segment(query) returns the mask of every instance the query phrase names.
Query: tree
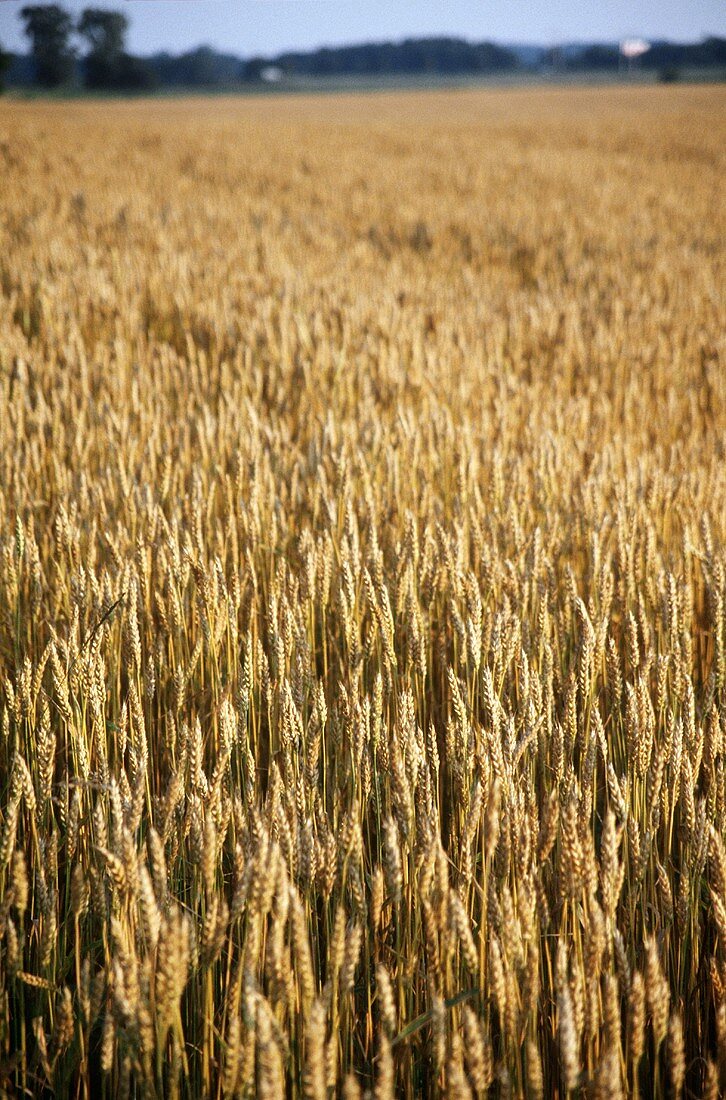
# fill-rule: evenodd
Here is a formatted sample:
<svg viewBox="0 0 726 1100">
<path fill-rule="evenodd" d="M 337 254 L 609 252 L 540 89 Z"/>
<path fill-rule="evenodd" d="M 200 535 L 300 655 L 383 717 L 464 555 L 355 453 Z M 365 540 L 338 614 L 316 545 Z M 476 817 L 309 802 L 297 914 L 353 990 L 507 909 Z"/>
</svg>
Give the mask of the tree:
<svg viewBox="0 0 726 1100">
<path fill-rule="evenodd" d="M 83 11 L 77 28 L 78 34 L 86 40 L 89 50 L 84 60 L 85 80 L 88 87 L 124 90 L 148 90 L 157 84 L 156 75 L 148 63 L 125 52 L 125 39 L 129 21 L 124 13 L 89 7 Z"/>
<path fill-rule="evenodd" d="M 25 25 L 25 33 L 32 43 L 32 54 L 37 82 L 48 87 L 59 86 L 72 78 L 74 71 L 74 56 L 69 43 L 69 37 L 73 29 L 72 19 L 67 11 L 57 4 L 49 5 L 32 5 L 24 7 L 20 13 Z"/>
<path fill-rule="evenodd" d="M 0 95 L 4 92 L 5 88 L 4 79 L 3 80 L 5 74 L 10 67 L 11 59 L 10 55 L 4 51 L 0 43 Z"/>
<path fill-rule="evenodd" d="M 87 86 L 98 88 L 118 86 L 121 82 L 125 55 L 124 50 L 125 38 L 128 27 L 128 20 L 124 13 L 95 8 L 88 8 L 83 11 L 77 28 L 79 35 L 85 39 L 90 49 L 85 60 L 85 74 Z"/>
<path fill-rule="evenodd" d="M 145 59 L 137 57 L 124 53 L 121 57 L 118 73 L 117 88 L 129 91 L 146 91 L 156 88 L 159 82 L 158 77 L 153 68 Z"/>
</svg>

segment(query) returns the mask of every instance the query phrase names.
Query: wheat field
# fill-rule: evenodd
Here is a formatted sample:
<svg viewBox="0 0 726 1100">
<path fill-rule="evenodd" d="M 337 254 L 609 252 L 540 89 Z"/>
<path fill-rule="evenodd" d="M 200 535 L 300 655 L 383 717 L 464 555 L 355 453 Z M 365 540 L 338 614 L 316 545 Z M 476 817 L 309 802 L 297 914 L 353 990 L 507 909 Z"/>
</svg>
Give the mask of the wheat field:
<svg viewBox="0 0 726 1100">
<path fill-rule="evenodd" d="M 624 88 L 280 98 L 0 104 L 0 1094 L 9 1097 L 377 1097 L 719 1097 L 726 1087 L 726 374 L 723 361 L 725 88 Z"/>
</svg>

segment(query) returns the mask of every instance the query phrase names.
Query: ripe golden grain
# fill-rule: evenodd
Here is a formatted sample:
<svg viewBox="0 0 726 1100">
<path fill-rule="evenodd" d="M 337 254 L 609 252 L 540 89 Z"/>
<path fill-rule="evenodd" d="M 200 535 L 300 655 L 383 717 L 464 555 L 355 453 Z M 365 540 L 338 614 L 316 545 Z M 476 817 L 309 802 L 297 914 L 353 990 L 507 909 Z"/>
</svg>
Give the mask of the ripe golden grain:
<svg viewBox="0 0 726 1100">
<path fill-rule="evenodd" d="M 720 87 L 630 88 L 53 105 L 4 101 L 0 107 L 0 883 L 0 1047 L 4 1090 L 80 1096 L 312 1097 L 720 1095 L 726 1081 L 726 375 L 723 365 L 724 93 Z"/>
</svg>

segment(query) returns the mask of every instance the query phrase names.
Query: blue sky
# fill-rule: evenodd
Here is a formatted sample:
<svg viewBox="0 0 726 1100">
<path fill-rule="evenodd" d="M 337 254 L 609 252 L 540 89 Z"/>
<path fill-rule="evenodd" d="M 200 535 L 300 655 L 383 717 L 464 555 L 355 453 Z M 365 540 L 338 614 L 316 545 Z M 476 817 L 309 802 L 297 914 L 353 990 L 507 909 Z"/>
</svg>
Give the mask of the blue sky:
<svg viewBox="0 0 726 1100">
<path fill-rule="evenodd" d="M 615 40 L 629 35 L 694 40 L 705 34 L 726 35 L 726 5 L 723 0 L 552 0 L 548 3 L 517 0 L 329 0 L 66 0 L 65 6 L 76 13 L 91 5 L 126 10 L 131 22 L 128 44 L 131 51 L 142 54 L 166 48 L 176 52 L 204 43 L 246 56 L 258 53 L 274 53 L 287 48 L 310 48 L 320 45 L 435 34 L 452 34 L 469 38 L 511 42 L 551 44 L 560 40 Z M 0 44 L 19 51 L 26 48 L 18 12 L 28 0 L 0 0 Z"/>
</svg>

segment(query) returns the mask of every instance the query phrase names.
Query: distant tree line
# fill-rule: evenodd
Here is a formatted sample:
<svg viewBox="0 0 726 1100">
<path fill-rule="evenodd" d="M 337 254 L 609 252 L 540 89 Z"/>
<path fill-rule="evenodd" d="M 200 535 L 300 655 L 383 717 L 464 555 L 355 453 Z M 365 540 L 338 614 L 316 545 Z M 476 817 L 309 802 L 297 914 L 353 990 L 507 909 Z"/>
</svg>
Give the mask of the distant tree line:
<svg viewBox="0 0 726 1100">
<path fill-rule="evenodd" d="M 134 57 L 125 49 L 129 21 L 123 12 L 91 7 L 84 10 L 77 21 L 59 4 L 39 4 L 23 7 L 21 16 L 30 45 L 29 56 L 5 54 L 0 48 L 0 91 L 4 76 L 8 84 L 53 87 L 76 83 L 92 89 L 143 90 L 159 87 L 231 88 L 274 78 L 281 80 L 356 77 L 496 74 L 517 71 L 547 71 L 552 69 L 572 71 L 617 70 L 623 63 L 617 43 L 557 47 L 504 47 L 488 42 L 473 43 L 460 38 L 435 37 L 288 52 L 269 57 L 254 57 L 247 60 L 203 46 L 177 55 L 164 52 L 145 58 Z M 639 59 L 638 68 L 677 75 L 682 69 L 719 67 L 726 71 L 726 39 L 711 37 L 694 44 L 652 43 L 649 52 Z"/>
<path fill-rule="evenodd" d="M 215 87 L 231 87 L 241 82 L 244 77 L 244 63 L 239 57 L 218 52 L 207 46 L 202 46 L 176 56 L 164 51 L 148 58 L 148 63 L 152 68 L 158 81 L 162 86 Z"/>
<path fill-rule="evenodd" d="M 652 42 L 648 51 L 639 58 L 638 67 L 647 70 L 655 70 L 721 67 L 726 66 L 726 38 L 708 37 L 698 43 L 690 44 L 680 44 L 661 41 Z M 617 46 L 593 44 L 585 47 L 567 59 L 566 66 L 573 70 L 617 70 L 622 64 L 623 59 Z"/>
<path fill-rule="evenodd" d="M 444 75 L 490 73 L 509 71 L 518 68 L 518 56 L 511 50 L 488 42 L 474 43 L 455 38 L 438 37 L 421 39 L 408 39 L 398 43 L 388 42 L 372 43 L 334 48 L 323 48 L 310 52 L 288 52 L 271 59 L 253 58 L 246 63 L 244 74 L 247 79 L 255 79 L 267 66 L 276 66 L 284 75 L 313 77 L 334 76 L 364 76 L 386 74 L 404 74 L 413 75 L 440 74 Z"/>
</svg>

